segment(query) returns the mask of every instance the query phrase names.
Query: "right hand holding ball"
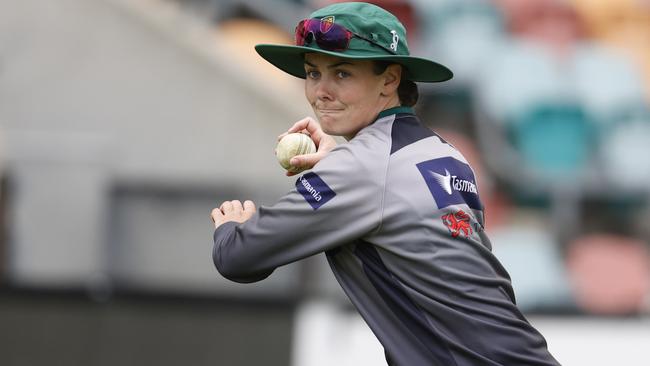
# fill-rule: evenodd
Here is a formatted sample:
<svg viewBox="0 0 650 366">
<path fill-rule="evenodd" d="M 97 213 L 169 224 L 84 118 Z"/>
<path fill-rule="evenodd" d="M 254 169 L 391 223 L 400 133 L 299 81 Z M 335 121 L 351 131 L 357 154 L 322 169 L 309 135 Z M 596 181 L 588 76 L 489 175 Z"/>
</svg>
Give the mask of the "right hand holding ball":
<svg viewBox="0 0 650 366">
<path fill-rule="evenodd" d="M 281 166 L 288 171 L 293 173 L 297 173 L 306 169 L 299 166 L 292 166 L 290 163 L 291 158 L 298 155 L 311 154 L 316 153 L 316 147 L 313 141 L 308 135 L 301 133 L 290 133 L 281 138 L 276 148 L 276 156 Z"/>
<path fill-rule="evenodd" d="M 305 170 L 310 169 L 315 165 L 328 153 L 336 146 L 336 142 L 334 138 L 323 131 L 319 123 L 309 116 L 297 122 L 284 133 L 278 137 L 278 146 L 276 149 L 276 155 L 282 166 L 287 170 L 286 175 L 291 176 L 295 175 Z M 286 143 L 289 146 L 296 146 L 300 147 L 300 141 L 304 141 L 303 147 L 297 150 L 308 149 L 304 153 L 299 151 L 294 154 L 291 152 L 292 148 L 285 149 L 283 145 Z M 284 143 L 283 140 L 290 135 L 299 135 L 290 138 Z M 308 139 L 311 144 L 306 143 Z"/>
</svg>

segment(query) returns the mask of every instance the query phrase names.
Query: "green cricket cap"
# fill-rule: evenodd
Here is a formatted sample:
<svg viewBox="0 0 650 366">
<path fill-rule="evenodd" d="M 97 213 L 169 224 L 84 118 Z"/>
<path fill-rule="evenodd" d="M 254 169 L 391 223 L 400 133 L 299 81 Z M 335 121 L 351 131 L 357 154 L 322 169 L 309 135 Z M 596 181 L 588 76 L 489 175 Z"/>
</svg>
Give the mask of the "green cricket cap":
<svg viewBox="0 0 650 366">
<path fill-rule="evenodd" d="M 304 54 L 314 52 L 343 58 L 365 60 L 380 60 L 397 63 L 403 66 L 405 79 L 420 82 L 442 82 L 452 78 L 454 73 L 442 64 L 423 58 L 411 56 L 408 47 L 406 35 L 406 30 L 400 21 L 391 13 L 375 5 L 361 2 L 345 2 L 333 4 L 317 10 L 310 14 L 309 18 L 329 21 L 341 26 L 366 39 L 353 36 L 350 40 L 347 49 L 339 52 L 322 49 L 313 41 L 302 46 L 291 45 L 261 44 L 256 45 L 255 49 L 260 56 L 278 68 L 296 77 L 305 79 L 304 60 Z"/>
</svg>

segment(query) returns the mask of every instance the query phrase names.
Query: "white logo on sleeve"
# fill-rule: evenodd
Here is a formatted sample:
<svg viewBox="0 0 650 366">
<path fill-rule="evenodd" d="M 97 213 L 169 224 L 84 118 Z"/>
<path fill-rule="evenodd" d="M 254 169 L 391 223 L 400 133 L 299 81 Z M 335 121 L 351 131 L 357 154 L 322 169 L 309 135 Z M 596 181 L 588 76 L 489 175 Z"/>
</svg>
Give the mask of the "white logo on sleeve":
<svg viewBox="0 0 650 366">
<path fill-rule="evenodd" d="M 430 172 L 433 177 L 437 182 L 444 190 L 447 194 L 451 195 L 452 193 L 451 180 L 451 174 L 445 168 L 445 175 L 444 176 L 435 172 L 431 171 Z"/>
<path fill-rule="evenodd" d="M 471 208 L 477 210 L 483 210 L 483 206 L 480 201 L 478 191 L 474 174 L 469 165 L 452 157 L 443 157 L 421 162 L 416 165 L 435 201 L 438 208 L 443 208 L 452 205 L 466 204 Z"/>
<path fill-rule="evenodd" d="M 437 182 L 444 190 L 447 194 L 452 195 L 452 189 L 461 192 L 467 192 L 475 194 L 478 194 L 478 192 L 475 184 L 468 180 L 461 179 L 454 175 L 452 176 L 445 168 L 445 176 L 432 171 L 430 171 L 433 177 Z"/>
<path fill-rule="evenodd" d="M 397 48 L 399 40 L 399 36 L 398 36 L 396 31 L 395 30 L 391 30 L 392 38 L 392 42 L 389 47 L 390 47 L 390 49 L 396 52 L 397 52 Z"/>
</svg>

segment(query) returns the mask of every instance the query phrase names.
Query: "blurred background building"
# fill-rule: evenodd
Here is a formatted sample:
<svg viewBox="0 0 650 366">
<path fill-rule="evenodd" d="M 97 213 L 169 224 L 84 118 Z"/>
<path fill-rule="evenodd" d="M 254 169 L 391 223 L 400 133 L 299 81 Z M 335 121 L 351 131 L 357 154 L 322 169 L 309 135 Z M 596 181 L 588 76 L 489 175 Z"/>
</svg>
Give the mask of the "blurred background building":
<svg viewBox="0 0 650 366">
<path fill-rule="evenodd" d="M 295 366 L 384 364 L 382 350 L 339 289 L 321 255 L 281 268 L 260 284 L 238 285 L 222 279 L 211 264 L 211 209 L 225 199 L 251 199 L 260 205 L 271 205 L 294 184 L 283 173 L 272 154 L 277 135 L 310 112 L 299 81 L 266 64 L 251 48 L 258 43 L 291 43 L 294 25 L 315 9 L 333 1 L 302 0 L 0 0 L 0 365 L 291 365 Z M 519 305 L 546 337 L 552 352 L 565 365 L 647 365 L 650 360 L 650 165 L 650 1 L 644 0 L 372 0 L 397 15 L 408 28 L 411 53 L 443 62 L 455 72 L 454 80 L 438 85 L 420 85 L 419 114 L 428 125 L 463 152 L 476 170 L 494 251 L 510 272 Z"/>
</svg>

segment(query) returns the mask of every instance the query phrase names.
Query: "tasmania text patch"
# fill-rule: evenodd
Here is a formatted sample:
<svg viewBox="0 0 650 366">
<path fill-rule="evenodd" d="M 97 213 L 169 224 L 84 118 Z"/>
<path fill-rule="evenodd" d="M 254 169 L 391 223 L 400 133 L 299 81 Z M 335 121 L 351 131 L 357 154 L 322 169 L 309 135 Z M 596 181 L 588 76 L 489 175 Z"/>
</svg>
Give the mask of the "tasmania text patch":
<svg viewBox="0 0 650 366">
<path fill-rule="evenodd" d="M 456 204 L 467 204 L 470 208 L 481 210 L 482 206 L 479 198 L 477 185 L 471 168 L 466 164 L 451 157 L 445 157 L 443 158 L 435 159 L 422 162 L 416 165 L 423 177 L 438 207 L 441 208 Z"/>
<path fill-rule="evenodd" d="M 316 173 L 311 172 L 300 176 L 296 182 L 296 187 L 298 191 L 313 208 L 315 210 L 333 198 L 336 194 Z"/>
</svg>

